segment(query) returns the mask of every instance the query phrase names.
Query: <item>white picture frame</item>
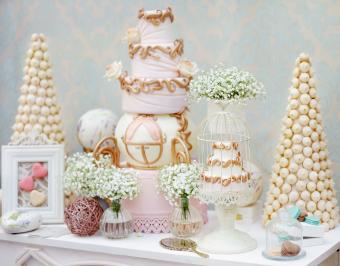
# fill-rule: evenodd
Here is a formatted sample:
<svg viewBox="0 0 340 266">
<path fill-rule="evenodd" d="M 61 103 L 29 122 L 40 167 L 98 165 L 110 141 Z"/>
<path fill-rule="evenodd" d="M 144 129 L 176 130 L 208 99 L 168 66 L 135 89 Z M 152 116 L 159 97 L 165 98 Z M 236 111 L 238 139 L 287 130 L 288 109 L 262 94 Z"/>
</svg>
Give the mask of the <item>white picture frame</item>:
<svg viewBox="0 0 340 266">
<path fill-rule="evenodd" d="M 59 223 L 64 223 L 64 202 L 63 183 L 62 179 L 64 171 L 64 145 L 55 144 L 57 145 L 6 145 L 2 146 L 1 170 L 2 174 L 1 178 L 2 192 L 2 212 L 4 213 L 15 210 L 22 211 L 26 211 L 39 212 L 42 216 L 42 223 L 46 224 Z M 35 207 L 19 206 L 19 193 L 23 193 L 22 192 L 19 186 L 19 166 L 25 163 L 32 164 L 36 162 L 43 162 L 48 171 L 47 187 L 45 192 L 47 192 L 45 206 Z"/>
</svg>

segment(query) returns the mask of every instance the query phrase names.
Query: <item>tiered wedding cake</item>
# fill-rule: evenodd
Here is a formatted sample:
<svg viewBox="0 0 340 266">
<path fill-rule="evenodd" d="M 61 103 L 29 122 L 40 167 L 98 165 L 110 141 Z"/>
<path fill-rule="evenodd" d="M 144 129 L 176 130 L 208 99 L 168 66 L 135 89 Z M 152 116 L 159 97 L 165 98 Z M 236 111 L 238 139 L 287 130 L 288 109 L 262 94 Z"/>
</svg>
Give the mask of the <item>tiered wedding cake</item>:
<svg viewBox="0 0 340 266">
<path fill-rule="evenodd" d="M 235 142 L 216 142 L 212 144 L 213 153 L 207 160 L 208 169 L 202 174 L 202 180 L 204 181 L 204 185 L 206 189 L 212 186 L 223 186 L 223 192 L 228 191 L 240 191 L 244 189 L 247 184 L 249 180 L 250 176 L 249 172 L 244 170 L 240 152 L 238 150 L 238 144 Z"/>
<path fill-rule="evenodd" d="M 179 39 L 174 39 L 172 35 L 172 23 L 174 19 L 171 8 L 163 10 L 144 11 L 143 9 L 139 11 L 139 22 L 137 28 L 130 28 L 127 33 L 127 38 L 129 45 L 129 54 L 132 61 L 132 75 L 121 71 L 121 63 L 115 62 L 107 68 L 106 76 L 117 78 L 123 91 L 122 107 L 125 113 L 118 122 L 115 135 L 119 149 L 125 161 L 120 166 L 125 167 L 131 167 L 137 169 L 139 174 L 139 183 L 141 192 L 138 198 L 132 201 L 127 201 L 125 205 L 133 215 L 135 220 L 135 231 L 142 232 L 168 232 L 169 218 L 171 207 L 165 199 L 156 191 L 156 180 L 159 168 L 176 161 L 179 157 L 190 160 L 190 152 L 192 148 L 192 141 L 190 127 L 185 114 L 187 104 L 186 95 L 189 83 L 196 69 L 196 65 L 187 60 L 181 61 L 180 58 L 183 52 L 183 41 Z"/>
</svg>

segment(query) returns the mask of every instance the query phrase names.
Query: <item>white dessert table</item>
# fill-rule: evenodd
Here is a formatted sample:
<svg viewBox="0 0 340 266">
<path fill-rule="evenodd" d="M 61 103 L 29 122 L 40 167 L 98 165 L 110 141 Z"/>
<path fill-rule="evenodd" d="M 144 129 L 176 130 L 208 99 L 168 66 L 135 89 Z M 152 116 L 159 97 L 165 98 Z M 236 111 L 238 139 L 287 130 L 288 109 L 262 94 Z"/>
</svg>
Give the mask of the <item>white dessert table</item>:
<svg viewBox="0 0 340 266">
<path fill-rule="evenodd" d="M 238 228 L 246 231 L 254 237 L 258 243 L 257 249 L 247 253 L 231 255 L 210 255 L 209 259 L 202 258 L 193 253 L 167 250 L 160 247 L 159 242 L 162 239 L 171 235 L 166 234 L 133 234 L 128 239 L 112 240 L 106 239 L 99 234 L 89 237 L 79 237 L 68 233 L 65 225 L 47 225 L 42 227 L 46 233 L 46 229 L 63 231 L 59 237 L 52 237 L 46 238 L 29 236 L 26 234 L 10 235 L 5 233 L 0 228 L 0 265 L 4 266 L 19 265 L 26 265 L 30 266 L 41 265 L 57 266 L 66 265 L 89 265 L 93 266 L 98 265 L 124 266 L 131 265 L 141 266 L 146 265 L 219 265 L 223 266 L 278 265 L 302 266 L 307 265 L 319 265 L 328 258 L 334 254 L 336 254 L 340 247 L 340 226 L 326 234 L 326 243 L 323 245 L 305 248 L 306 252 L 306 256 L 298 260 L 287 262 L 269 260 L 260 255 L 265 246 L 265 229 L 258 223 L 250 225 L 237 225 Z M 338 265 L 338 259 L 335 258 L 331 264 L 326 264 L 332 266 Z M 209 227 L 214 226 L 213 221 L 204 229 L 209 231 Z"/>
</svg>

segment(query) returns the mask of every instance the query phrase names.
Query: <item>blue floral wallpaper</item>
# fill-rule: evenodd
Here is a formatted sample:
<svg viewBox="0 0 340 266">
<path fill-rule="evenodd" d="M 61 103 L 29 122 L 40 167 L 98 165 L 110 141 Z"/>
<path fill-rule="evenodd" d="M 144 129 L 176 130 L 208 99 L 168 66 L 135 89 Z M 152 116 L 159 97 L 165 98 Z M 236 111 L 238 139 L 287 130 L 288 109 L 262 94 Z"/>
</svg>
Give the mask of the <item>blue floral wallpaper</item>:
<svg viewBox="0 0 340 266">
<path fill-rule="evenodd" d="M 340 140 L 340 110 L 339 106 L 340 96 L 340 1 L 326 0 L 322 1 L 234 0 L 215 0 L 211 1 L 195 0 L 179 1 L 154 0 L 137 0 L 133 1 L 115 0 L 108 1 L 32 0 L 28 1 L 10 0 L 1 0 L 0 7 L 0 144 L 6 144 L 9 140 L 16 112 L 19 89 L 22 83 L 22 69 L 32 33 L 38 32 L 46 35 L 53 67 L 55 85 L 58 92 L 58 100 L 62 108 L 62 114 L 67 137 L 69 151 L 81 150 L 76 138 L 76 122 L 83 113 L 90 109 L 99 107 L 108 108 L 121 116 L 120 97 L 120 90 L 117 83 L 108 83 L 103 77 L 106 65 L 116 59 L 122 60 L 124 66 L 129 66 L 129 61 L 126 43 L 122 43 L 121 39 L 126 29 L 137 22 L 137 12 L 140 8 L 151 9 L 172 6 L 175 16 L 175 29 L 178 36 L 183 38 L 185 43 L 185 57 L 198 63 L 202 70 L 222 61 L 228 66 L 236 66 L 254 73 L 257 78 L 264 83 L 267 93 L 267 101 L 250 104 L 247 108 L 247 118 L 253 139 L 253 155 L 257 163 L 269 173 L 274 160 L 273 155 L 280 134 L 281 120 L 285 113 L 289 87 L 295 60 L 301 51 L 311 55 L 317 81 L 317 87 L 321 102 L 325 130 L 327 135 L 331 159 L 334 163 L 335 177 L 340 188 Z M 192 117 L 196 124 L 205 116 L 207 106 L 203 103 L 191 106 Z"/>
</svg>

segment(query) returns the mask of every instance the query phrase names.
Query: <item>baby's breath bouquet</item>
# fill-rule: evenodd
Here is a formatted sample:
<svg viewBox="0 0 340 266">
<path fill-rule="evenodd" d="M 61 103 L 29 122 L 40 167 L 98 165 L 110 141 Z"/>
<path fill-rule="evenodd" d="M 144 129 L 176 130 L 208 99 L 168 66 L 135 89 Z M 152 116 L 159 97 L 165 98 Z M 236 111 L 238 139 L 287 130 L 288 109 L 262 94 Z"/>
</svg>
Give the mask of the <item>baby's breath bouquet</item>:
<svg viewBox="0 0 340 266">
<path fill-rule="evenodd" d="M 190 83 L 189 97 L 193 100 L 199 101 L 203 98 L 218 103 L 239 103 L 244 104 L 250 100 L 265 96 L 265 91 L 262 83 L 256 80 L 252 74 L 248 72 L 240 70 L 235 67 L 227 68 L 224 65 L 220 64 L 207 71 L 203 71 L 193 79 Z"/>
<path fill-rule="evenodd" d="M 98 161 L 94 157 L 92 153 L 76 153 L 69 157 L 66 162 L 66 170 L 64 174 L 64 181 L 65 189 L 72 191 L 81 196 L 88 197 L 98 197 L 104 199 L 108 199 L 112 201 L 112 208 L 114 212 L 119 213 L 121 200 L 135 198 L 138 194 L 138 189 L 136 173 L 133 169 L 123 169 L 117 168 L 111 164 L 111 158 L 107 155 L 101 156 Z"/>
<path fill-rule="evenodd" d="M 189 199 L 197 194 L 199 189 L 200 175 L 200 169 L 198 163 L 192 162 L 194 163 L 188 164 L 184 163 L 166 166 L 161 169 L 158 178 L 158 189 L 164 193 L 164 197 L 168 200 L 171 205 L 177 205 L 179 199 L 184 216 L 186 216 L 189 209 Z"/>
</svg>

